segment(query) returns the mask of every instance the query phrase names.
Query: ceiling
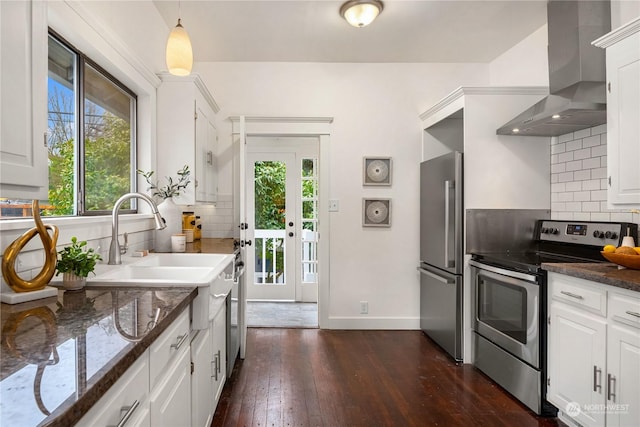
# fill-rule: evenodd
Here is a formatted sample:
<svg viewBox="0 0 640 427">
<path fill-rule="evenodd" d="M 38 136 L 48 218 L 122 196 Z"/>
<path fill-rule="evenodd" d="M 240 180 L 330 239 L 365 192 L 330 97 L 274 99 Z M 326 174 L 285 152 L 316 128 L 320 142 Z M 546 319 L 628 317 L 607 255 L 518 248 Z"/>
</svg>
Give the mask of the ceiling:
<svg viewBox="0 0 640 427">
<path fill-rule="evenodd" d="M 179 9 L 183 24 L 192 41 L 195 61 L 345 62 L 433 62 L 438 63 L 489 62 L 546 23 L 546 0 L 508 0 L 500 1 L 478 0 L 467 1 L 397 0 L 384 0 L 384 10 L 370 26 L 362 28 L 351 27 L 339 15 L 340 1 L 322 0 L 234 0 L 228 1 L 182 0 L 152 0 L 169 29 L 176 25 Z"/>
</svg>

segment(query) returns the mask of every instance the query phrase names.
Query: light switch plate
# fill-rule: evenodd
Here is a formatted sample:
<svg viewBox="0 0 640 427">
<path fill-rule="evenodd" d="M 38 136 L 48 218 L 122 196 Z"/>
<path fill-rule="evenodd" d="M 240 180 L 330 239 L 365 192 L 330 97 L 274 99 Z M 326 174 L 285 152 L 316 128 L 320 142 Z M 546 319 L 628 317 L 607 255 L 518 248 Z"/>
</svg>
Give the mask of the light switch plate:
<svg viewBox="0 0 640 427">
<path fill-rule="evenodd" d="M 332 212 L 338 212 L 339 210 L 339 201 L 336 199 L 331 199 L 333 200 L 329 200 L 329 211 Z"/>
</svg>

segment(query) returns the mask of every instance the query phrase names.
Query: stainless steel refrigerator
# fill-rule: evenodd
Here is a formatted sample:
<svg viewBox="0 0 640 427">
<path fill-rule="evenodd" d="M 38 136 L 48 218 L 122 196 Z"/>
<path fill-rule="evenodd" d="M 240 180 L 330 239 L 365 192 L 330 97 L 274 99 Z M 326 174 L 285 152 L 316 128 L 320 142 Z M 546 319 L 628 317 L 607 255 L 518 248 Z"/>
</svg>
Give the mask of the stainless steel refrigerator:
<svg viewBox="0 0 640 427">
<path fill-rule="evenodd" d="M 420 265 L 418 269 L 420 273 L 420 328 L 457 361 L 462 361 L 463 253 L 463 155 L 459 152 L 453 152 L 421 163 L 420 202 Z"/>
</svg>

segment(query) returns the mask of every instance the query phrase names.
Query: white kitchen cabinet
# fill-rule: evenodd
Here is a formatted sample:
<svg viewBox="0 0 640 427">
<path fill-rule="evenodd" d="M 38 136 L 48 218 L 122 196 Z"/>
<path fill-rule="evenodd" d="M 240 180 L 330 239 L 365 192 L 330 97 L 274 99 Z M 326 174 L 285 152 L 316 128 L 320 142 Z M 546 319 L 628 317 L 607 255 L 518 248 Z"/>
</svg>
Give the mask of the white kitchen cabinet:
<svg viewBox="0 0 640 427">
<path fill-rule="evenodd" d="M 608 328 L 607 347 L 607 402 L 609 406 L 606 417 L 606 426 L 635 426 L 640 425 L 640 299 L 627 295 L 611 292 L 609 296 L 609 308 L 611 320 Z"/>
<path fill-rule="evenodd" d="M 595 41 L 595 45 L 606 49 L 607 99 L 607 151 L 608 189 L 608 208 L 625 208 L 640 207 L 640 144 L 637 139 L 640 134 L 640 67 L 640 17 L 628 24 L 615 30 Z"/>
<path fill-rule="evenodd" d="M 47 103 L 47 7 L 45 1 L 0 1 L 0 48 L 2 55 L 0 62 L 0 197 L 26 199 L 48 199 Z"/>
<path fill-rule="evenodd" d="M 149 349 L 150 359 L 150 418 L 152 426 L 189 426 L 191 422 L 191 369 L 189 331 L 189 310 L 185 310 L 152 344 Z"/>
<path fill-rule="evenodd" d="M 640 295 L 635 292 L 560 274 L 549 272 L 548 277 L 549 302 L 548 365 L 549 374 L 547 399 L 559 408 L 561 420 L 577 422 L 584 426 L 637 426 L 640 419 Z M 570 405 L 578 405 L 578 410 Z"/>
<path fill-rule="evenodd" d="M 219 110 L 218 106 L 199 76 L 195 74 L 185 77 L 177 77 L 167 74 L 160 75 L 162 82 L 157 92 L 157 121 L 158 125 L 157 140 L 157 178 L 161 180 L 166 176 L 175 177 L 177 171 L 187 164 L 192 172 L 192 182 L 181 196 L 175 198 L 176 204 L 211 203 L 217 201 L 217 130 L 215 126 L 215 115 Z"/>
<path fill-rule="evenodd" d="M 220 397 L 226 380 L 226 308 L 224 304 L 223 304 L 215 316 L 213 321 L 212 330 L 212 338 L 213 360 L 214 372 L 212 378 L 213 382 L 214 400 L 214 411 Z"/>
<path fill-rule="evenodd" d="M 605 319 L 599 319 L 594 315 L 554 301 L 551 305 L 549 313 L 551 319 L 549 329 L 549 348 L 548 361 L 550 382 L 548 388 L 547 399 L 561 410 L 566 410 L 571 403 L 576 402 L 583 408 L 587 405 L 604 403 L 604 388 L 603 384 L 605 364 L 606 324 Z M 604 425 L 604 413 L 599 412 L 593 413 L 582 410 L 573 419 L 584 425 Z"/>
<path fill-rule="evenodd" d="M 195 427 L 206 427 L 210 426 L 213 415 L 213 377 L 215 368 L 212 362 L 213 356 L 211 334 L 209 329 L 198 331 L 197 335 L 193 340 L 191 346 L 191 360 L 193 365 L 191 389 L 192 395 L 191 409 L 192 415 L 192 425 Z"/>
<path fill-rule="evenodd" d="M 191 378 L 190 369 L 191 365 L 190 358 L 189 343 L 187 342 L 179 351 L 175 358 L 166 369 L 164 376 L 154 389 L 151 391 L 150 400 L 150 415 L 151 425 L 155 427 L 160 427 L 191 426 Z"/>
<path fill-rule="evenodd" d="M 147 350 L 134 363 L 90 410 L 84 415 L 76 425 L 78 427 L 91 427 L 101 425 L 117 425 L 126 418 L 126 427 L 150 427 L 149 406 L 149 355 Z"/>
</svg>

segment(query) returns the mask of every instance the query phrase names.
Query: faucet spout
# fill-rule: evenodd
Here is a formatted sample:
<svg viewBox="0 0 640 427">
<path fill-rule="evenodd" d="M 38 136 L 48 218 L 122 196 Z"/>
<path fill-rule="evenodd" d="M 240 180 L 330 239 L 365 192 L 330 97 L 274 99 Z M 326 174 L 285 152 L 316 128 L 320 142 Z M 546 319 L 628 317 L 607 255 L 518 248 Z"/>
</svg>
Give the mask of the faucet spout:
<svg viewBox="0 0 640 427">
<path fill-rule="evenodd" d="M 165 220 L 162 217 L 159 212 L 156 204 L 151 197 L 141 193 L 127 193 L 120 197 L 116 202 L 113 208 L 112 215 L 112 234 L 109 252 L 108 265 L 117 265 L 122 263 L 121 256 L 127 249 L 120 246 L 118 238 L 118 212 L 122 204 L 127 200 L 134 198 L 138 198 L 147 202 L 151 207 L 155 222 L 158 230 L 166 228 Z"/>
</svg>

